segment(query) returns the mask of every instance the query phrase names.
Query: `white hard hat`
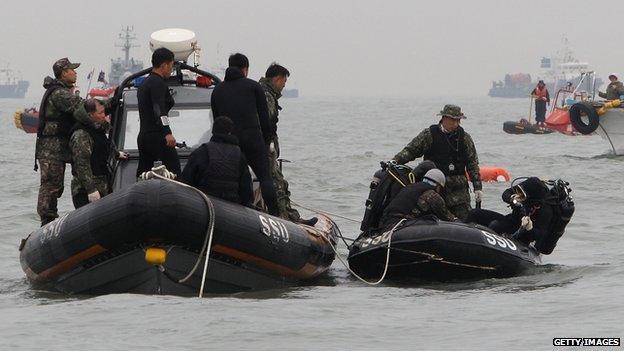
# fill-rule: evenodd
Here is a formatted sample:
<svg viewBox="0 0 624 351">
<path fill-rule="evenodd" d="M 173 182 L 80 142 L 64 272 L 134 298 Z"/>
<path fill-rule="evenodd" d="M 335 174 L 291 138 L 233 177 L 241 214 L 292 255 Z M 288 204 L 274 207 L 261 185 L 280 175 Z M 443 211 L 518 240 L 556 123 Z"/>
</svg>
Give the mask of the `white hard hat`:
<svg viewBox="0 0 624 351">
<path fill-rule="evenodd" d="M 434 185 L 439 185 L 443 187 L 445 186 L 446 178 L 444 174 L 438 169 L 430 169 L 425 175 L 423 179 L 427 182 L 427 180 L 436 184 L 431 184 Z"/>
<path fill-rule="evenodd" d="M 610 73 L 608 77 L 615 76 L 617 78 L 619 78 L 619 74 L 617 73 Z"/>
</svg>

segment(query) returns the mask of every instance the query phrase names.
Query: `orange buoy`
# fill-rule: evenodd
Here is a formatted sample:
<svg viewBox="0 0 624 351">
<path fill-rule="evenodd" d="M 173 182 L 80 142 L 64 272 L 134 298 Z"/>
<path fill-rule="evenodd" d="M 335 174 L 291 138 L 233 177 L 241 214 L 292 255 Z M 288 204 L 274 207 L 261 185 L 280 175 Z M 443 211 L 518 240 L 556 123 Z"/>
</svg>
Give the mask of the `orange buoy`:
<svg viewBox="0 0 624 351">
<path fill-rule="evenodd" d="M 480 167 L 480 173 L 481 181 L 486 182 L 505 182 L 511 180 L 509 173 L 504 168 L 496 167 Z"/>
</svg>

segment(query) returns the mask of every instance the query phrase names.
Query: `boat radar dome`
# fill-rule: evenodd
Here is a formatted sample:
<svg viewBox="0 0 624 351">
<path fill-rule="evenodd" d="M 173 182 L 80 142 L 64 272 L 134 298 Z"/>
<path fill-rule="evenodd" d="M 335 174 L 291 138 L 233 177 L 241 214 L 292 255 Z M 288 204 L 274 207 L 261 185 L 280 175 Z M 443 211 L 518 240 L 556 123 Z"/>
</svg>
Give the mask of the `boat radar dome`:
<svg viewBox="0 0 624 351">
<path fill-rule="evenodd" d="M 174 61 L 187 61 L 188 57 L 197 49 L 197 41 L 195 33 L 189 30 L 178 28 L 167 28 L 152 33 L 150 37 L 150 48 L 152 52 L 157 49 L 163 47 L 171 50 L 174 54 Z"/>
</svg>

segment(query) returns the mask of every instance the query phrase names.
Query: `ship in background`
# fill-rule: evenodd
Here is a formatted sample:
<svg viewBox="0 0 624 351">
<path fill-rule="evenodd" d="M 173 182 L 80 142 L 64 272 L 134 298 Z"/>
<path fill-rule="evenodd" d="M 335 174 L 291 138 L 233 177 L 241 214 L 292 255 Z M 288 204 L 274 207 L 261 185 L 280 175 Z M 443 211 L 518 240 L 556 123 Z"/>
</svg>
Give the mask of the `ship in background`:
<svg viewBox="0 0 624 351">
<path fill-rule="evenodd" d="M 13 70 L 10 69 L 8 63 L 5 67 L 0 69 L 0 98 L 16 98 L 23 99 L 29 87 L 29 82 L 22 79 L 15 74 Z"/>
<path fill-rule="evenodd" d="M 114 45 L 121 48 L 124 54 L 124 58 L 111 59 L 111 65 L 109 75 L 109 80 L 107 83 L 111 86 L 118 86 L 124 78 L 143 69 L 143 62 L 130 57 L 130 49 L 141 46 L 132 43 L 136 40 L 136 35 L 133 34 L 133 26 L 126 26 L 119 35 L 119 39 L 123 41 L 119 44 Z"/>
<path fill-rule="evenodd" d="M 576 59 L 569 46 L 569 41 L 564 36 L 562 48 L 553 58 L 549 57 L 541 57 L 540 68 L 544 71 L 533 80 L 530 74 L 523 73 L 511 74 L 505 75 L 504 81 L 493 81 L 490 89 L 488 95 L 492 97 L 513 98 L 524 98 L 528 97 L 537 84 L 539 80 L 543 80 L 549 91 L 553 94 L 561 87 L 571 86 L 576 87 L 581 81 L 583 74 L 593 72 L 587 62 L 581 62 Z M 589 91 L 593 89 L 598 89 L 603 82 L 600 78 L 596 78 L 595 84 L 589 84 L 594 82 L 584 81 L 580 88 Z"/>
</svg>

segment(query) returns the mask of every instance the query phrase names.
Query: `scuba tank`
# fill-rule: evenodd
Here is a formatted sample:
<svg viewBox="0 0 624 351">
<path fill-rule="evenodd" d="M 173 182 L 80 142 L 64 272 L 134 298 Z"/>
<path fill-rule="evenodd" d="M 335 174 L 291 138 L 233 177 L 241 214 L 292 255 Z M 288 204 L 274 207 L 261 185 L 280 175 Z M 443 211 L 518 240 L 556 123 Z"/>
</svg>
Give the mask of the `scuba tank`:
<svg viewBox="0 0 624 351">
<path fill-rule="evenodd" d="M 363 233 L 378 228 L 381 217 L 385 208 L 400 189 L 405 185 L 412 183 L 409 176 L 411 168 L 404 165 L 397 165 L 390 162 L 380 162 L 382 168 L 375 172 L 370 185 L 369 195 L 365 203 L 366 208 L 360 229 Z"/>
<path fill-rule="evenodd" d="M 570 195 L 572 190 L 569 187 L 569 183 L 559 179 L 556 180 L 550 180 L 545 183 L 550 187 L 550 189 L 545 201 L 545 204 L 550 205 L 553 211 L 553 218 L 549 228 L 550 237 L 540 245 L 536 245 L 536 247 L 542 254 L 551 254 L 560 237 L 564 234 L 565 230 L 573 215 L 575 210 L 575 206 Z"/>
</svg>

